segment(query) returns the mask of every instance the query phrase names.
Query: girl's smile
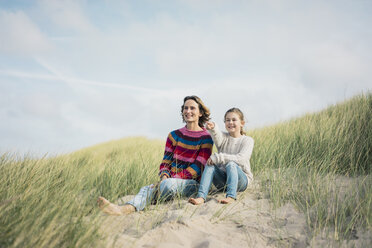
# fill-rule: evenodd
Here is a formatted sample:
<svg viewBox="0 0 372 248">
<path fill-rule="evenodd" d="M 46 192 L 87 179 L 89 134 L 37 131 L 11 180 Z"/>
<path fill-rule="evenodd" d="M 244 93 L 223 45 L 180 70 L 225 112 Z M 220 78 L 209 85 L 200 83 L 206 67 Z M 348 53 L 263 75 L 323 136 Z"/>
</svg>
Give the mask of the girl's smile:
<svg viewBox="0 0 372 248">
<path fill-rule="evenodd" d="M 244 124 L 240 119 L 238 114 L 233 112 L 229 112 L 226 116 L 225 121 L 225 127 L 226 129 L 232 137 L 240 137 L 241 135 L 241 133 L 240 132 L 244 125 Z"/>
</svg>

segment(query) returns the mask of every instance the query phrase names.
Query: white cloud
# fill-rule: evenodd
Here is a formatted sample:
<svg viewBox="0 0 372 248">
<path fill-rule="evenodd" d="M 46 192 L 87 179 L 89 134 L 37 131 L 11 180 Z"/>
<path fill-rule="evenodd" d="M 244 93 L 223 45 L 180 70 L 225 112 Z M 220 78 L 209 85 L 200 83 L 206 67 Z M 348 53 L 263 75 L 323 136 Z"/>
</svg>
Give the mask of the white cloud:
<svg viewBox="0 0 372 248">
<path fill-rule="evenodd" d="M 39 0 L 39 6 L 48 19 L 54 23 L 56 27 L 79 33 L 89 34 L 90 33 L 95 33 L 97 30 L 91 23 L 88 17 L 84 13 L 81 5 L 84 5 L 84 1 L 65 0 L 61 1 L 57 0 Z"/>
<path fill-rule="evenodd" d="M 43 34 L 39 28 L 23 11 L 9 12 L 0 10 L 0 52 L 10 53 L 14 54 L 23 55 L 31 55 L 39 53 L 43 53 L 48 51 L 52 49 L 53 45 L 49 42 L 47 37 Z"/>
</svg>

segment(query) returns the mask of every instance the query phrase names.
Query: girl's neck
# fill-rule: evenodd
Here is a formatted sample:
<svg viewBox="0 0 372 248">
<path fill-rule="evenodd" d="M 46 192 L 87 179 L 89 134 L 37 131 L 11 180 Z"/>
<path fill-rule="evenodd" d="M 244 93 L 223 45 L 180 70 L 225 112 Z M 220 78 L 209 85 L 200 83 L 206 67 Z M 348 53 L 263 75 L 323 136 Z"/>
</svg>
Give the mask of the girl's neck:
<svg viewBox="0 0 372 248">
<path fill-rule="evenodd" d="M 202 131 L 203 129 L 199 126 L 197 122 L 187 122 L 186 127 L 189 131 Z"/>
<path fill-rule="evenodd" d="M 228 134 L 230 135 L 230 136 L 234 138 L 238 138 L 242 136 L 243 135 L 239 132 L 237 133 L 233 132 Z"/>
</svg>

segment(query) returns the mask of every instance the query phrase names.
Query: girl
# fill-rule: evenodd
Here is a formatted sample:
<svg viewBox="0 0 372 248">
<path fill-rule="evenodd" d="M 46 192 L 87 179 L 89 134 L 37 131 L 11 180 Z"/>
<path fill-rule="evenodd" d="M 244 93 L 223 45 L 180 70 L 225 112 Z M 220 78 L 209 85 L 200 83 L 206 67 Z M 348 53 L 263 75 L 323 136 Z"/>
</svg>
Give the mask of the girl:
<svg viewBox="0 0 372 248">
<path fill-rule="evenodd" d="M 222 191 L 226 186 L 226 198 L 219 201 L 221 203 L 226 204 L 230 203 L 236 199 L 237 191 L 244 191 L 253 179 L 250 166 L 250 159 L 253 149 L 254 141 L 251 137 L 244 135 L 243 127 L 245 123 L 243 113 L 237 108 L 232 108 L 227 111 L 224 117 L 225 127 L 228 133 L 222 133 L 214 122 L 207 122 L 206 127 L 209 131 L 217 148 L 218 152 L 213 154 L 208 160 L 202 175 L 200 186 L 198 192 L 197 199 L 191 198 L 190 197 L 189 202 L 195 205 L 203 204 L 210 189 L 212 180 L 217 189 Z"/>
<path fill-rule="evenodd" d="M 203 126 L 209 119 L 210 112 L 198 96 L 188 96 L 184 98 L 184 102 L 181 108 L 181 114 L 184 122 L 186 122 L 186 126 L 177 130 L 171 132 L 168 136 L 166 143 L 164 155 L 159 172 L 160 182 L 155 186 L 154 184 L 142 187 L 137 195 L 133 199 L 122 206 L 116 205 L 111 203 L 103 197 L 98 198 L 99 207 L 106 213 L 112 215 L 123 215 L 142 210 L 149 204 L 158 198 L 166 200 L 170 199 L 177 195 L 185 196 L 189 197 L 197 192 L 197 189 L 204 166 L 211 155 L 213 145 L 213 141 L 209 133 Z"/>
</svg>

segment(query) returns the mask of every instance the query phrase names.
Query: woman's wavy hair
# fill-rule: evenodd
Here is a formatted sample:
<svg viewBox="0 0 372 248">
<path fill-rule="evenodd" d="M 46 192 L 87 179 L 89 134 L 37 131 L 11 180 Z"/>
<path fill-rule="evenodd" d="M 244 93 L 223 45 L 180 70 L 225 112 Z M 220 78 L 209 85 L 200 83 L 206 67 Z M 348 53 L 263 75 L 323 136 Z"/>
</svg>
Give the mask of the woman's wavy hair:
<svg viewBox="0 0 372 248">
<path fill-rule="evenodd" d="M 181 108 L 181 115 L 184 123 L 185 122 L 186 122 L 183 116 L 183 111 L 185 102 L 188 100 L 193 100 L 198 104 L 199 110 L 202 115 L 199 119 L 198 124 L 200 127 L 204 127 L 205 123 L 210 120 L 210 111 L 208 107 L 206 107 L 202 100 L 197 96 L 193 95 L 191 96 L 186 96 L 183 101 L 183 104 Z"/>
<path fill-rule="evenodd" d="M 236 113 L 239 117 L 240 119 L 243 123 L 244 126 L 245 122 L 245 121 L 243 112 L 238 108 L 234 108 L 236 107 L 232 108 L 228 110 L 227 111 L 224 116 L 224 122 L 226 121 L 226 117 L 228 113 Z M 240 131 L 241 136 L 242 135 L 246 135 L 246 133 L 243 128 L 245 127 L 242 127 Z"/>
</svg>

